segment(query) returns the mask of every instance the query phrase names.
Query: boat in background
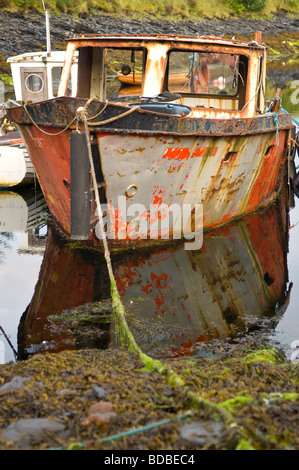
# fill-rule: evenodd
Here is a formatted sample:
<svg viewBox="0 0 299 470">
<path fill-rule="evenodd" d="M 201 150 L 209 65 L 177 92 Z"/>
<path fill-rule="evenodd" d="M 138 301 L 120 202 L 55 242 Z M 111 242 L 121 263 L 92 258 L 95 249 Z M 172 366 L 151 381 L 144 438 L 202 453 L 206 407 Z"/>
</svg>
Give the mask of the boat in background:
<svg viewBox="0 0 299 470">
<path fill-rule="evenodd" d="M 65 57 L 65 51 L 52 51 L 50 41 L 49 33 L 47 31 L 47 51 L 30 52 L 14 56 L 6 60 L 10 64 L 16 102 L 32 102 L 49 99 L 57 96 L 58 88 Z M 2 125 L 1 129 L 0 144 L 0 186 L 7 187 L 24 186 L 35 182 L 36 175 L 25 145 L 20 133 L 6 125 Z M 75 56 L 71 72 L 71 76 L 67 93 L 70 96 L 75 96 L 77 84 L 77 65 Z M 12 100 L 8 100 L 8 102 L 3 104 L 3 109 L 1 117 L 4 121 L 6 113 L 6 107 L 16 103 Z"/>
<path fill-rule="evenodd" d="M 173 35 L 76 35 L 69 40 L 57 98 L 9 108 L 7 112 L 11 121 L 16 123 L 23 137 L 53 218 L 66 237 L 78 240 L 96 249 L 103 250 L 103 231 L 99 230 L 99 218 L 102 211 L 105 216 L 106 236 L 111 251 L 142 247 L 172 240 L 188 240 L 185 249 L 200 249 L 200 236 L 203 230 L 210 230 L 270 204 L 278 194 L 287 171 L 286 163 L 291 147 L 291 133 L 294 128 L 291 115 L 280 109 L 279 90 L 271 102 L 267 102 L 265 96 L 267 50 L 258 31 L 254 41 L 247 42 L 218 38 L 214 36 L 192 37 Z M 124 66 L 143 75 L 141 84 L 128 89 L 120 87 L 118 75 Z M 78 85 L 76 97 L 68 97 L 68 90 L 74 54 L 78 54 Z"/>
<path fill-rule="evenodd" d="M 38 254 L 43 255 L 45 248 L 47 233 L 48 230 L 47 226 L 49 215 L 47 204 L 41 190 L 37 188 L 21 187 L 18 191 L 9 189 L 0 191 L 0 234 L 4 234 L 19 233 L 19 241 L 18 254 Z"/>
<path fill-rule="evenodd" d="M 130 67 L 125 68 L 123 67 L 121 72 L 119 73 L 118 74 L 118 79 L 122 85 L 123 86 L 141 86 L 142 82 L 142 73 L 134 73 L 132 72 Z M 187 77 L 185 73 L 178 74 L 172 74 L 169 80 L 172 84 L 181 85 L 179 86 L 185 85 L 188 80 L 188 75 Z"/>
<path fill-rule="evenodd" d="M 5 187 L 23 186 L 33 184 L 35 180 L 35 172 L 24 143 L 18 131 L 9 131 L 7 134 L 0 135 L 0 186 Z"/>
<path fill-rule="evenodd" d="M 47 225 L 49 214 L 47 204 L 41 191 L 39 188 L 21 187 L 18 191 L 9 189 L 0 191 L 0 233 L 5 233 L 18 232 L 20 235 L 20 245 L 18 249 L 18 253 L 36 253 L 43 254 L 45 246 L 45 242 L 47 233 Z"/>
</svg>

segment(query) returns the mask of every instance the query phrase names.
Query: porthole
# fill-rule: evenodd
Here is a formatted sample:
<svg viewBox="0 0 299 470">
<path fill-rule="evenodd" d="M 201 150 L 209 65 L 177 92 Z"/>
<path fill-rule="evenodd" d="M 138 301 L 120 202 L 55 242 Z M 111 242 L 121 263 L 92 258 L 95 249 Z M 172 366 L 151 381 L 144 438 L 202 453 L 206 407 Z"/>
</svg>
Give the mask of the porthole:
<svg viewBox="0 0 299 470">
<path fill-rule="evenodd" d="M 270 145 L 267 149 L 265 153 L 265 157 L 270 157 L 272 154 L 274 150 L 274 145 Z"/>
<path fill-rule="evenodd" d="M 232 163 L 235 159 L 237 155 L 237 152 L 228 152 L 225 156 L 222 162 L 223 165 Z"/>
<path fill-rule="evenodd" d="M 26 77 L 25 84 L 26 88 L 32 93 L 36 93 L 40 92 L 43 88 L 44 84 L 43 80 L 39 75 L 35 74 L 31 74 Z"/>
</svg>

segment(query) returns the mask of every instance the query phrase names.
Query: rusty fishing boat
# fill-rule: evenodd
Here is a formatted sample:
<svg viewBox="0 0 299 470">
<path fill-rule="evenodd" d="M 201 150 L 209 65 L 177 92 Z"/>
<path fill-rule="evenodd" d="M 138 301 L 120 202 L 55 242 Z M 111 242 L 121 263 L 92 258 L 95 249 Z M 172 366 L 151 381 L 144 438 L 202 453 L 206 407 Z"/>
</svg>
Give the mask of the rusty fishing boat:
<svg viewBox="0 0 299 470">
<path fill-rule="evenodd" d="M 75 35 L 68 42 L 57 98 L 31 103 L 23 103 L 8 110 L 8 116 L 20 129 L 48 205 L 56 224 L 68 238 L 81 240 L 94 247 L 103 248 L 103 230 L 99 230 L 99 217 L 111 250 L 137 246 L 172 239 L 187 239 L 186 248 L 197 249 L 199 245 L 196 235 L 269 204 L 278 194 L 285 172 L 293 125 L 291 115 L 280 109 L 279 95 L 268 103 L 265 96 L 267 47 L 263 44 L 261 33 L 257 32 L 251 43 L 212 36 L 194 37 L 168 35 Z M 77 97 L 67 96 L 73 56 L 78 53 Z M 127 84 L 119 81 L 119 73 L 133 77 Z"/>
</svg>

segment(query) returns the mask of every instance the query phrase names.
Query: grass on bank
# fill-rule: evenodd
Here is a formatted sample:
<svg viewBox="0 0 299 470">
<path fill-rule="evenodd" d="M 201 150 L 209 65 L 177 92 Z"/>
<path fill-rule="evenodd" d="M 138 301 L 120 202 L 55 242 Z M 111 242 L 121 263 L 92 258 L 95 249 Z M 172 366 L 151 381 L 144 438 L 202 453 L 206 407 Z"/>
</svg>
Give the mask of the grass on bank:
<svg viewBox="0 0 299 470">
<path fill-rule="evenodd" d="M 0 9 L 13 11 L 22 10 L 32 10 L 40 13 L 43 12 L 43 4 L 52 14 L 57 15 L 65 13 L 75 16 L 81 15 L 86 13 L 91 14 L 96 12 L 106 14 L 117 14 L 118 16 L 141 17 L 153 16 L 158 19 L 163 18 L 170 21 L 185 20 L 197 20 L 205 17 L 212 18 L 226 18 L 232 16 L 247 16 L 253 18 L 267 18 L 281 10 L 296 16 L 299 12 L 299 4 L 298 0 L 211 0 L 207 3 L 206 0 L 188 0 L 184 1 L 178 0 L 43 0 L 0 0 Z"/>
</svg>

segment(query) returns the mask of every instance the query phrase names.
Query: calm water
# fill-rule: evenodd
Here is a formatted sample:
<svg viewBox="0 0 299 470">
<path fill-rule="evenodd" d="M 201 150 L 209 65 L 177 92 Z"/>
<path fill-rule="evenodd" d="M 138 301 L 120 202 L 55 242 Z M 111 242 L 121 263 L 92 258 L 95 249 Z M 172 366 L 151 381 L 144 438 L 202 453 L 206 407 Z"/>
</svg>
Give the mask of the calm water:
<svg viewBox="0 0 299 470">
<path fill-rule="evenodd" d="M 196 354 L 204 341 L 232 340 L 261 328 L 270 333 L 270 340 L 281 346 L 289 356 L 291 341 L 299 339 L 298 307 L 299 303 L 299 200 L 295 198 L 295 207 L 290 210 L 290 230 L 283 198 L 263 214 L 256 214 L 206 239 L 201 253 L 189 252 L 179 248 L 162 250 L 114 260 L 114 268 L 119 290 L 130 317 L 131 324 L 138 341 L 147 352 L 154 354 L 158 349 L 171 357 L 182 354 Z M 107 302 L 109 298 L 109 284 L 102 259 L 66 247 L 55 232 L 43 225 L 47 212 L 41 194 L 34 190 L 16 193 L 9 191 L 0 192 L 0 289 L 1 294 L 0 313 L 0 362 L 14 361 L 20 339 L 19 353 L 25 355 L 37 351 L 84 347 L 105 347 L 113 338 L 112 325 L 108 323 L 84 332 L 61 327 L 60 323 L 49 322 L 48 316 L 88 302 L 101 301 Z M 297 66 L 291 66 L 285 60 L 271 64 L 268 73 L 269 82 L 267 96 L 272 98 L 278 85 L 282 88 L 282 106 L 299 119 L 299 105 L 294 102 L 295 89 L 290 86 L 299 79 Z M 45 254 L 46 234 L 51 241 Z M 22 315 L 27 310 L 26 322 L 21 321 Z"/>
</svg>

